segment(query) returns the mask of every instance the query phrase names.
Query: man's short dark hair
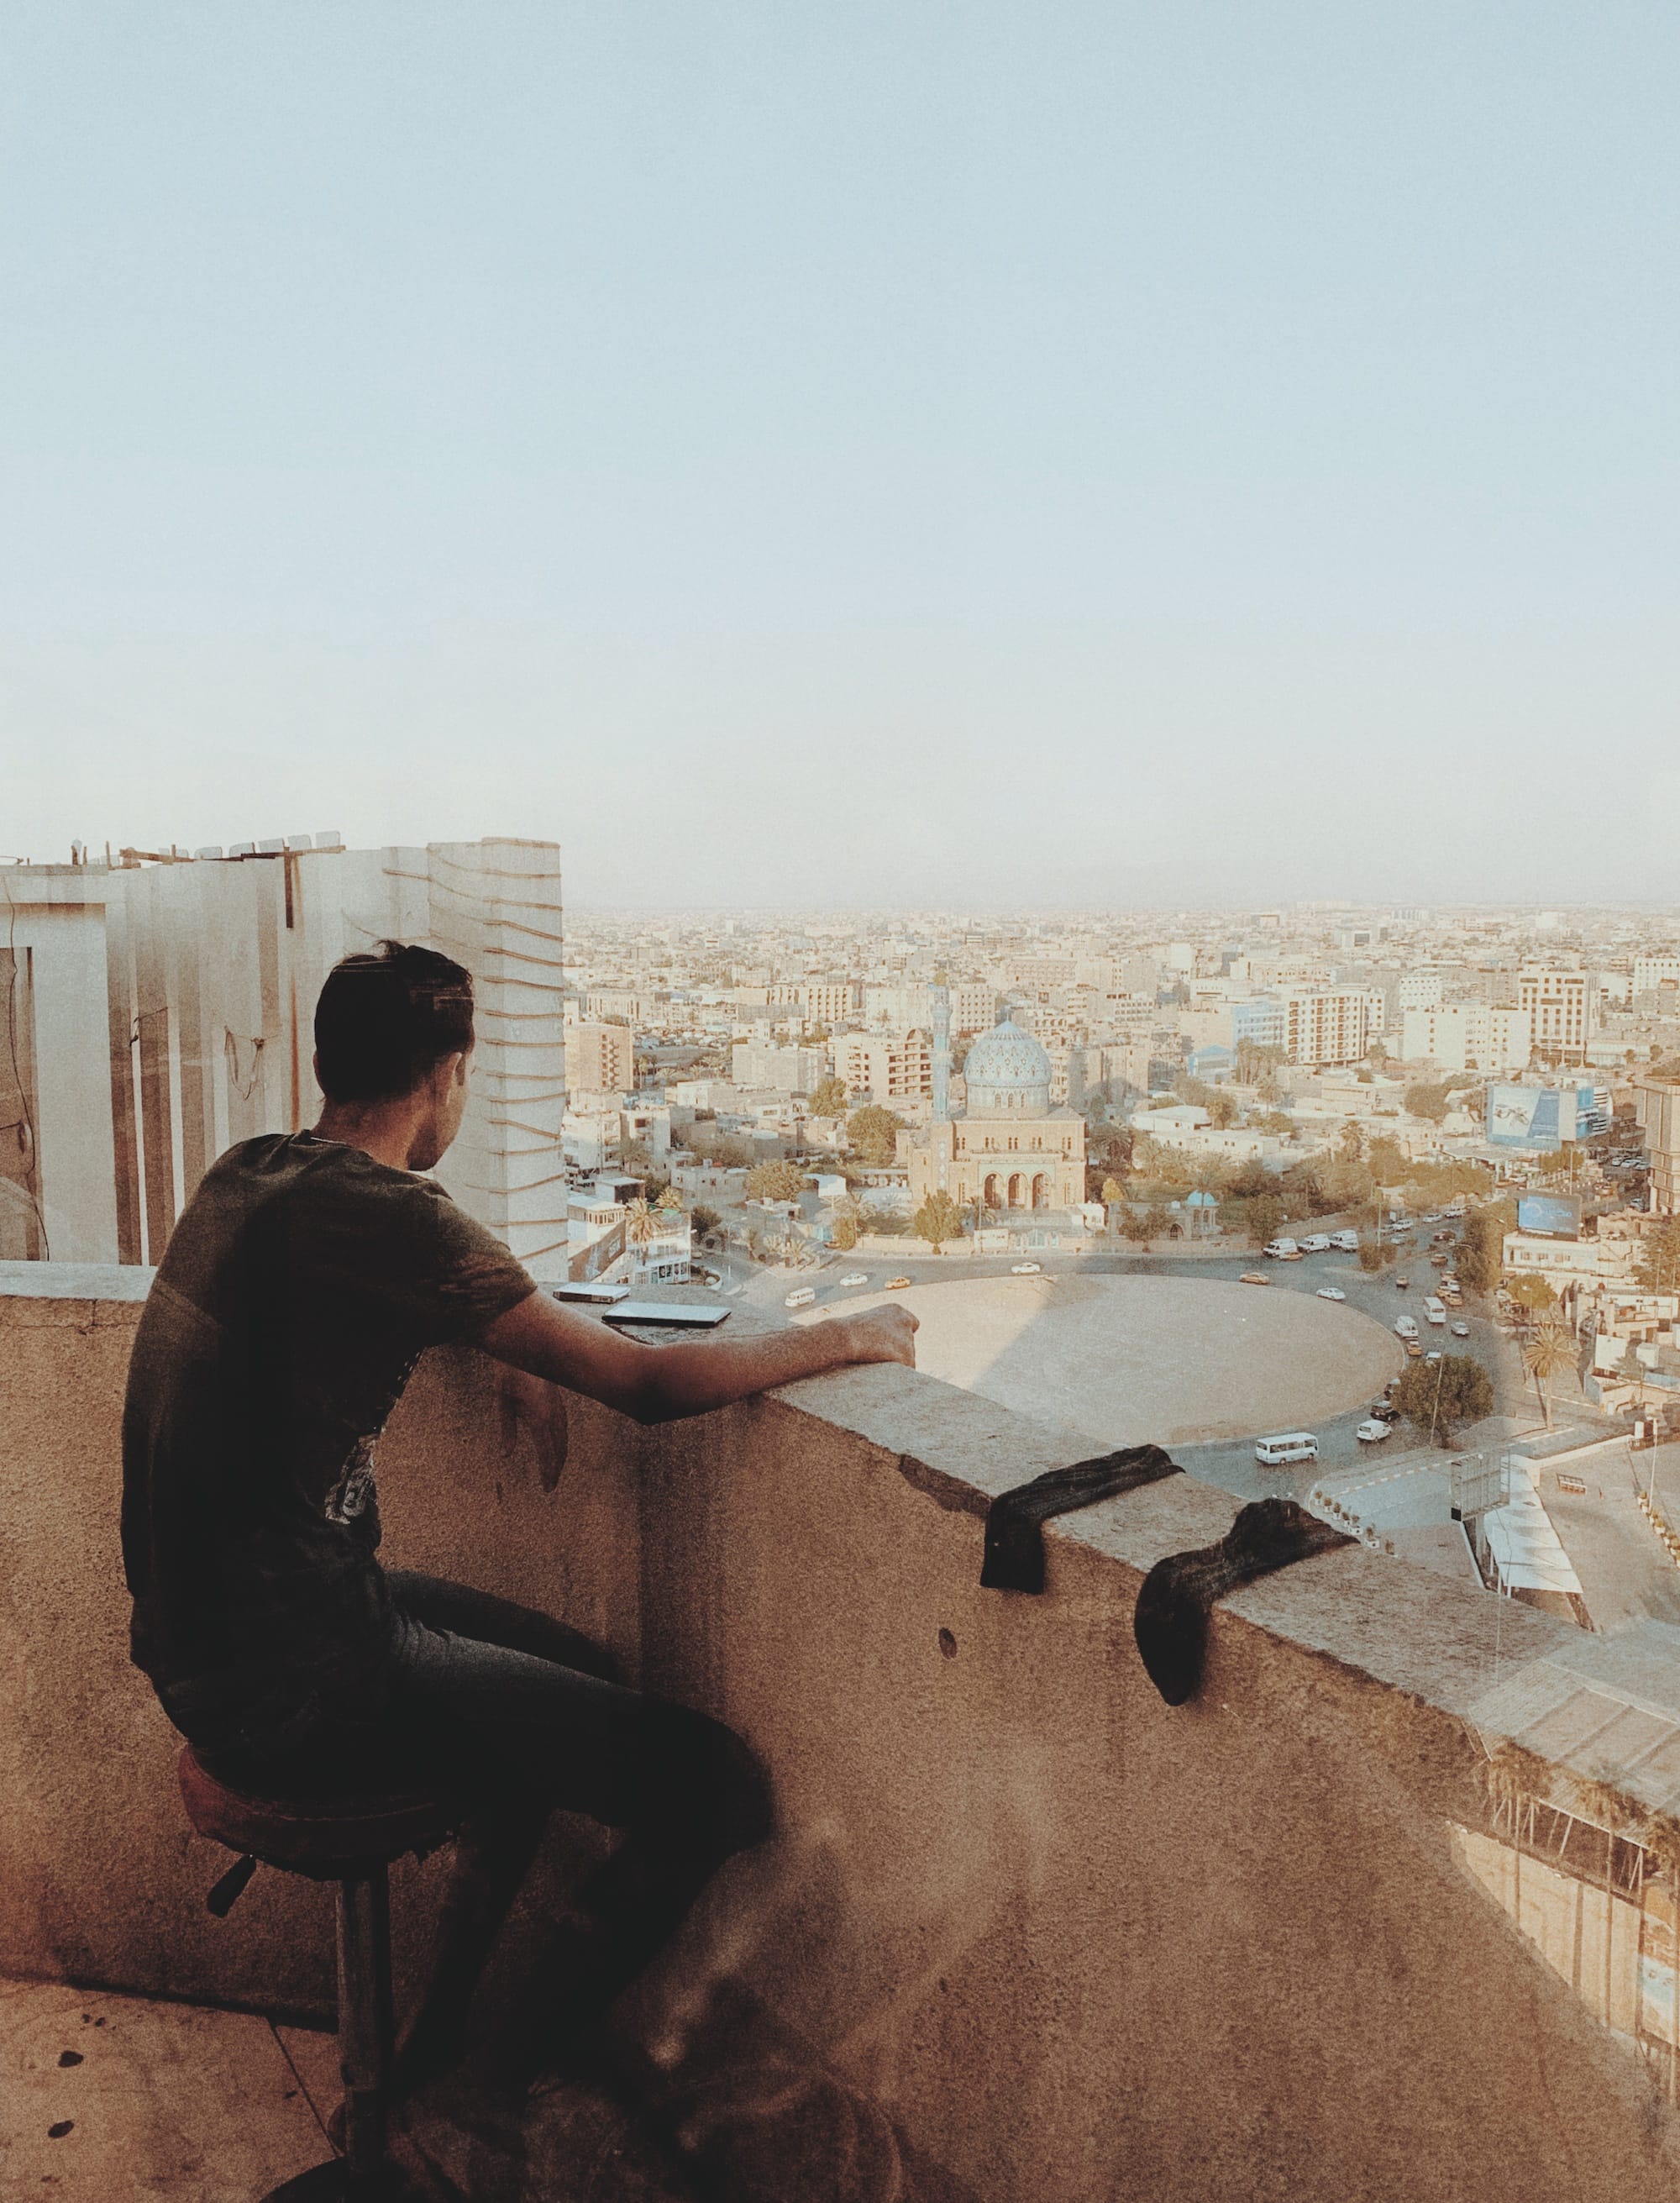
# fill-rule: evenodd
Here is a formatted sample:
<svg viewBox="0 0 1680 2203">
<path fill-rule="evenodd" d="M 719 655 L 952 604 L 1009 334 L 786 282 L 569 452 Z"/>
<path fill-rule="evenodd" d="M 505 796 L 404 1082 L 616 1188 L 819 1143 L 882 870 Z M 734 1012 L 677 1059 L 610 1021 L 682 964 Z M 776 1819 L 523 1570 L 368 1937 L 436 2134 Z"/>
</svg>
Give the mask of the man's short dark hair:
<svg viewBox="0 0 1680 2203">
<path fill-rule="evenodd" d="M 377 943 L 374 953 L 347 955 L 329 972 L 317 1002 L 314 1026 L 321 1085 L 329 1100 L 339 1102 L 379 1101 L 408 1094 L 443 1058 L 470 1049 L 474 1041 L 472 979 L 464 967 L 433 949 L 386 939 Z"/>
</svg>

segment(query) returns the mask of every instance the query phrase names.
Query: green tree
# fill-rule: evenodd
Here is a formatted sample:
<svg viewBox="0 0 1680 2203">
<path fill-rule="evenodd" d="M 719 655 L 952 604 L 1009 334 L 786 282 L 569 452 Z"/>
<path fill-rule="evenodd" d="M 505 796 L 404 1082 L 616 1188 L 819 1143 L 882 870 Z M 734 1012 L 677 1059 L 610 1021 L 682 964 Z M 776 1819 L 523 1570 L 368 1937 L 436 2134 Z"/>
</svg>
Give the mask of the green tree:
<svg viewBox="0 0 1680 2203">
<path fill-rule="evenodd" d="M 1467 1216 L 1455 1256 L 1455 1273 L 1466 1290 L 1482 1295 L 1493 1291 L 1503 1273 L 1503 1243 L 1506 1232 L 1515 1226 L 1515 1202 L 1502 1200 L 1473 1210 Z"/>
<path fill-rule="evenodd" d="M 896 1152 L 895 1135 L 904 1125 L 904 1119 L 880 1104 L 869 1104 L 855 1111 L 847 1121 L 846 1131 L 852 1147 L 864 1162 L 872 1167 L 885 1168 L 894 1161 Z"/>
<path fill-rule="evenodd" d="M 1125 1190 L 1115 1178 L 1108 1177 L 1104 1179 L 1100 1192 L 1100 1198 L 1105 1204 L 1111 1205 L 1122 1202 L 1125 1200 Z"/>
<path fill-rule="evenodd" d="M 1285 1220 L 1283 1202 L 1274 1194 L 1262 1194 L 1247 1202 L 1244 1220 L 1251 1244 L 1263 1246 L 1279 1235 Z"/>
<path fill-rule="evenodd" d="M 1150 1226 L 1147 1213 L 1128 1206 L 1121 1219 L 1121 1227 L 1123 1236 L 1129 1241 L 1139 1243 L 1147 1243 L 1150 1237 Z"/>
<path fill-rule="evenodd" d="M 1164 1204 L 1156 1202 L 1149 1203 L 1144 1217 L 1146 1249 L 1155 1238 L 1166 1236 L 1171 1229 L 1171 1217 Z"/>
<path fill-rule="evenodd" d="M 846 1112 L 849 1097 L 844 1083 L 837 1077 L 831 1076 L 818 1081 L 810 1097 L 810 1113 L 816 1117 L 838 1118 Z"/>
<path fill-rule="evenodd" d="M 1419 1083 L 1406 1087 L 1403 1104 L 1408 1113 L 1438 1124 L 1444 1120 L 1449 1108 L 1449 1090 L 1446 1084 Z"/>
<path fill-rule="evenodd" d="M 1530 1314 L 1539 1314 L 1556 1307 L 1558 1296 L 1550 1281 L 1541 1275 L 1529 1273 L 1511 1277 L 1506 1288 L 1514 1306 Z"/>
<path fill-rule="evenodd" d="M 659 1210 L 669 1213 L 680 1213 L 683 1207 L 682 1197 L 674 1186 L 668 1182 L 657 1197 L 656 1205 Z"/>
<path fill-rule="evenodd" d="M 1521 1350 L 1524 1370 L 1534 1379 L 1547 1427 L 1551 1426 L 1550 1386 L 1553 1377 L 1564 1368 L 1575 1367 L 1577 1350 L 1574 1338 L 1566 1324 L 1553 1320 L 1542 1323 L 1524 1343 Z"/>
<path fill-rule="evenodd" d="M 958 1204 L 946 1190 L 940 1188 L 928 1196 L 913 1218 L 913 1231 L 938 1253 L 942 1251 L 944 1242 L 961 1236 L 964 1215 Z"/>
<path fill-rule="evenodd" d="M 1680 1293 L 1680 1216 L 1653 1221 L 1642 1237 L 1636 1256 L 1637 1281 L 1642 1291 L 1653 1293 Z"/>
<path fill-rule="evenodd" d="M 835 1203 L 833 1208 L 832 1243 L 839 1251 L 849 1251 L 856 1247 L 860 1234 L 863 1212 L 858 1202 L 849 1196 Z"/>
<path fill-rule="evenodd" d="M 1493 1412 L 1494 1396 L 1492 1379 L 1480 1361 L 1465 1355 L 1443 1355 L 1440 1362 L 1411 1361 L 1399 1380 L 1393 1403 L 1405 1419 L 1421 1432 L 1432 1434 L 1443 1447 L 1451 1447 L 1458 1426 L 1479 1420 Z"/>
<path fill-rule="evenodd" d="M 909 1236 L 911 1227 L 910 1219 L 901 1208 L 882 1205 L 864 1206 L 860 1212 L 860 1226 L 862 1231 L 872 1236 L 897 1237 Z"/>
<path fill-rule="evenodd" d="M 1365 1133 L 1358 1123 L 1350 1120 L 1343 1127 L 1337 1143 L 1340 1156 L 1345 1162 L 1358 1163 L 1363 1160 L 1365 1147 Z"/>
<path fill-rule="evenodd" d="M 697 1239 L 703 1240 L 718 1231 L 722 1221 L 720 1213 L 704 1204 L 696 1203 L 690 1214 L 691 1228 Z"/>
<path fill-rule="evenodd" d="M 804 1189 L 806 1174 L 799 1166 L 787 1161 L 772 1160 L 758 1164 L 748 1172 L 745 1185 L 749 1198 L 780 1202 L 797 1202 Z"/>
<path fill-rule="evenodd" d="M 1396 1255 L 1392 1243 L 1365 1237 L 1361 1242 L 1359 1251 L 1359 1260 L 1362 1273 L 1376 1273 L 1394 1262 Z"/>
<path fill-rule="evenodd" d="M 1392 1136 L 1379 1134 L 1371 1137 L 1366 1159 L 1376 1184 L 1386 1188 L 1404 1183 L 1409 1169 L 1407 1160 L 1400 1144 Z"/>
<path fill-rule="evenodd" d="M 1213 1126 L 1217 1129 L 1226 1129 L 1235 1123 L 1239 1113 L 1238 1106 L 1234 1097 L 1221 1089 L 1214 1089 L 1206 1105 Z"/>
</svg>

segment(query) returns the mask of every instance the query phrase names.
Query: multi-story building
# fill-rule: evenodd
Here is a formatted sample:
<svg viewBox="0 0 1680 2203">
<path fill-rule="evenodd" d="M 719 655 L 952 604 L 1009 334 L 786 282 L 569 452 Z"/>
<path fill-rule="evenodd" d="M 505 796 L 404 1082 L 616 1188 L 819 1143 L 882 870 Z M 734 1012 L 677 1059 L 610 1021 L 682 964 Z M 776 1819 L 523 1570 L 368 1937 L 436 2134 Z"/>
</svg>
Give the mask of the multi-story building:
<svg viewBox="0 0 1680 2203">
<path fill-rule="evenodd" d="M 624 1025 L 570 1021 L 565 1027 L 568 1083 L 573 1093 L 627 1095 L 635 1088 L 634 1036 L 631 1028 Z"/>
<path fill-rule="evenodd" d="M 1651 1208 L 1664 1216 L 1680 1215 L 1680 1084 L 1652 1080 L 1642 1083 L 1639 1089 L 1639 1112 L 1650 1169 Z"/>
<path fill-rule="evenodd" d="M 1550 1058 L 1582 1060 L 1596 1029 L 1597 989 L 1594 975 L 1585 971 L 1546 966 L 1525 966 L 1518 972 L 1518 997 L 1519 1007 L 1530 1013 L 1534 1048 Z"/>
<path fill-rule="evenodd" d="M 1474 1071 L 1500 1075 L 1526 1070 L 1533 1046 L 1531 1019 L 1528 1011 L 1510 1005 L 1495 1007 L 1479 1002 L 1460 1002 L 1407 1011 L 1402 1020 L 1401 1053 L 1407 1061 L 1430 1060 L 1447 1071 Z"/>
<path fill-rule="evenodd" d="M 1355 1063 L 1364 1059 L 1381 1019 L 1381 997 L 1365 989 L 1313 989 L 1291 991 L 1283 996 L 1286 1048 L 1291 1061 L 1310 1067 Z"/>
<path fill-rule="evenodd" d="M 1636 956 L 1633 960 L 1631 976 L 1631 994 L 1636 998 L 1643 994 L 1654 993 L 1665 987 L 1680 988 L 1680 953 Z"/>
<path fill-rule="evenodd" d="M 1403 973 L 1398 983 L 1398 1007 L 1402 1015 L 1410 1011 L 1432 1009 L 1440 1006 L 1443 1000 L 1443 979 L 1438 970 L 1421 969 Z"/>
<path fill-rule="evenodd" d="M 868 1092 L 875 1102 L 890 1106 L 893 1102 L 930 1098 L 933 1091 L 933 1053 L 928 1033 L 913 1030 L 898 1039 L 859 1031 L 839 1035 L 833 1043 L 836 1074 L 852 1092 Z"/>
<path fill-rule="evenodd" d="M 858 1015 L 861 1007 L 862 990 L 858 983 L 848 980 L 820 980 L 804 983 L 798 992 L 806 1023 L 834 1028 L 849 1025 Z"/>
<path fill-rule="evenodd" d="M 738 1090 L 768 1088 L 779 1093 L 810 1095 L 826 1075 L 826 1059 L 821 1048 L 770 1044 L 756 1041 L 736 1041 L 731 1050 L 731 1080 Z"/>
</svg>

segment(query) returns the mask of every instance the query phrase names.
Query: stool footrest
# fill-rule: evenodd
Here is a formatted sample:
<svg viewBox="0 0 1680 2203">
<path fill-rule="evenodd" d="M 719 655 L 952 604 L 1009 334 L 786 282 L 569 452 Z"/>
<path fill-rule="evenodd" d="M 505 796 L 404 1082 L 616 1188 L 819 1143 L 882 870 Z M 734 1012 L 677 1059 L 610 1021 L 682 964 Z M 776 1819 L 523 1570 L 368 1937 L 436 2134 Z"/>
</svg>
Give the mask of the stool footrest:
<svg viewBox="0 0 1680 2203">
<path fill-rule="evenodd" d="M 215 1883 L 207 1894 L 206 1905 L 211 1914 L 221 1918 L 226 1917 L 254 1875 L 259 1862 L 255 1856 L 248 1853 L 240 1857 Z"/>
</svg>

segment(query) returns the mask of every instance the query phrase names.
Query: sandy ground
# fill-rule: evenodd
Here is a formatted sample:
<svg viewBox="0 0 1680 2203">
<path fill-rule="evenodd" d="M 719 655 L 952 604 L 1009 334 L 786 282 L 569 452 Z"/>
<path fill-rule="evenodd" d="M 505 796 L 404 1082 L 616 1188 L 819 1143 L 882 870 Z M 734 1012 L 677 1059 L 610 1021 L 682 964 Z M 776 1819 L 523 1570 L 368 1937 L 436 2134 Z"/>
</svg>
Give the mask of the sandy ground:
<svg viewBox="0 0 1680 2203">
<path fill-rule="evenodd" d="M 1068 1275 L 971 1279 L 917 1285 L 896 1295 L 918 1317 L 917 1366 L 928 1373 L 1079 1437 L 1112 1445 L 1152 1441 L 1170 1445 L 1302 1428 L 1371 1399 L 1404 1362 L 1397 1340 L 1366 1314 L 1308 1295 L 1202 1279 L 1153 1276 L 1082 1277 Z M 822 1308 L 822 1316 L 877 1304 L 889 1296 L 874 1292 Z"/>
</svg>

